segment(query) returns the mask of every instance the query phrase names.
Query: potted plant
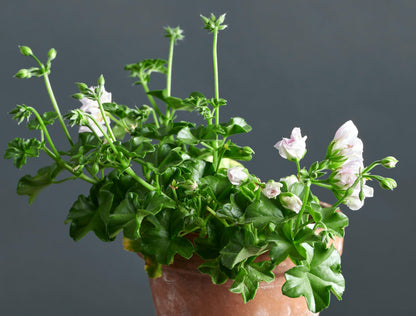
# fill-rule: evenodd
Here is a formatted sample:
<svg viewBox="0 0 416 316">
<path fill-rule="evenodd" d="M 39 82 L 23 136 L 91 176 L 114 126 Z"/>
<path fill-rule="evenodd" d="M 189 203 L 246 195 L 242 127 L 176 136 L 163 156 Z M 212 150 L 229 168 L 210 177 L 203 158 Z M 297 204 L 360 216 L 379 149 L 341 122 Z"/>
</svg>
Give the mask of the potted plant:
<svg viewBox="0 0 416 316">
<path fill-rule="evenodd" d="M 17 186 L 17 194 L 28 196 L 30 204 L 46 186 L 71 180 L 82 180 L 91 184 L 89 196 L 80 195 L 69 211 L 70 235 L 76 242 L 92 231 L 103 241 L 114 241 L 122 231 L 125 248 L 138 253 L 145 259 L 145 267 L 155 291 L 161 290 L 170 303 L 162 302 L 154 291 L 154 300 L 158 314 L 189 314 L 210 315 L 222 305 L 232 309 L 237 315 L 274 314 L 284 315 L 284 310 L 306 307 L 312 312 L 296 310 L 296 315 L 317 313 L 329 305 L 330 291 L 340 300 L 345 286 L 340 267 L 340 255 L 345 228 L 348 224 L 348 217 L 338 210 L 341 203 L 356 211 L 363 206 L 365 198 L 373 197 L 373 189 L 366 183 L 374 179 L 385 189 L 392 190 L 397 186 L 395 180 L 370 173 L 377 167 L 394 168 L 398 160 L 390 156 L 364 166 L 362 154 L 363 146 L 353 121 L 347 121 L 336 132 L 323 159 L 306 168 L 301 166 L 301 160 L 306 152 L 306 138 L 297 127 L 293 129 L 290 138 L 284 138 L 274 145 L 282 157 L 295 163 L 296 173 L 277 180 L 261 180 L 245 168 L 242 162 L 250 160 L 254 152 L 250 147 L 237 145 L 232 140 L 232 135 L 250 132 L 251 128 L 243 118 L 233 117 L 227 122 L 221 122 L 219 112 L 228 102 L 220 97 L 218 80 L 217 41 L 219 32 L 227 27 L 223 23 L 226 15 L 202 17 L 206 30 L 213 35 L 214 97 L 207 97 L 197 91 L 184 98 L 175 97 L 170 93 L 174 45 L 184 37 L 180 28 L 165 28 L 169 44 L 169 60 L 149 59 L 124 67 L 147 94 L 150 106 L 130 107 L 116 103 L 105 89 L 104 76 L 99 77 L 97 86 L 91 87 L 84 83 L 77 83 L 78 91 L 73 96 L 81 102 L 81 107 L 62 116 L 48 77 L 57 52 L 52 48 L 44 65 L 28 46 L 20 46 L 21 53 L 34 59 L 38 66 L 20 70 L 14 75 L 18 78 L 43 77 L 54 111 L 41 113 L 29 105 L 18 105 L 10 113 L 20 123 L 28 121 L 27 128 L 39 131 L 41 137 L 28 139 L 16 138 L 9 142 L 5 155 L 18 169 L 26 164 L 28 158 L 37 157 L 42 150 L 53 161 L 50 165 L 20 179 Z M 48 131 L 48 126 L 56 121 L 60 124 L 68 143 L 60 150 Z M 311 191 L 315 185 L 334 192 L 336 201 L 332 206 L 321 202 Z M 160 90 L 152 90 L 148 87 L 152 73 L 166 75 L 166 87 Z M 181 111 L 194 112 L 206 121 L 201 125 L 177 119 Z M 69 127 L 77 126 L 79 132 L 76 140 L 69 131 Z M 273 299 L 282 292 L 283 308 Z M 191 310 L 184 304 L 186 295 L 192 298 Z M 191 288 L 184 288 L 180 280 L 191 280 Z M 195 302 L 200 302 L 203 309 L 199 313 L 194 311 Z M 278 284 L 278 290 L 267 292 L 273 284 Z M 199 288 L 204 280 L 210 284 L 208 288 Z M 268 294 L 256 293 L 260 285 Z M 216 294 L 229 295 L 225 301 Z M 274 303 L 265 311 L 268 301 Z M 242 305 L 242 313 L 234 309 Z M 181 288 L 169 286 L 180 284 Z"/>
</svg>

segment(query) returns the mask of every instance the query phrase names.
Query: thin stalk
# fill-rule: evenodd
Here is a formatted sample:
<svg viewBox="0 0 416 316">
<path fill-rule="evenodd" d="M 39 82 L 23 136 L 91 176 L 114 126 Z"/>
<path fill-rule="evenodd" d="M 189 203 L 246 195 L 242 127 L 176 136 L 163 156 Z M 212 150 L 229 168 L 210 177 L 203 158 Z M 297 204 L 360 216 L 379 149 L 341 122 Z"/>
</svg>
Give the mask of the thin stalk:
<svg viewBox="0 0 416 316">
<path fill-rule="evenodd" d="M 300 170 L 301 172 L 300 164 L 298 159 L 296 159 L 295 162 L 297 167 L 298 177 L 300 176 Z"/>
<path fill-rule="evenodd" d="M 143 179 L 138 176 L 137 175 L 132 169 L 131 167 L 127 167 L 129 168 L 125 169 L 125 172 L 133 178 L 143 186 L 149 190 L 151 191 L 155 191 L 157 188 L 148 183 Z"/>
<path fill-rule="evenodd" d="M 60 155 L 55 147 L 55 146 L 45 125 L 42 118 L 41 117 L 37 111 L 37 110 L 32 107 L 28 107 L 31 111 L 36 117 L 46 138 L 54 154 L 57 158 L 60 158 Z"/>
<path fill-rule="evenodd" d="M 63 120 L 63 118 L 58 105 L 52 89 L 48 75 L 44 66 L 36 56 L 32 55 L 31 56 L 39 65 L 42 70 L 45 84 L 48 93 L 52 104 L 56 113 L 58 114 L 58 119 L 70 144 L 72 147 L 74 144 L 67 128 Z"/>
<path fill-rule="evenodd" d="M 214 31 L 213 46 L 213 60 L 214 76 L 214 80 L 215 98 L 217 102 L 219 99 L 219 90 L 218 69 L 217 49 L 218 29 L 217 27 Z M 217 134 L 216 136 L 216 140 L 214 144 L 213 161 L 214 170 L 217 171 L 218 168 L 220 163 L 218 155 L 218 142 L 219 138 Z M 215 110 L 215 121 L 216 125 L 219 125 L 219 106 L 217 106 Z"/>
<path fill-rule="evenodd" d="M 120 156 L 119 152 L 118 151 L 115 147 L 112 141 L 108 135 L 104 131 L 101 126 L 95 119 L 93 116 L 87 113 L 85 113 L 86 116 L 91 119 L 96 126 L 103 135 L 114 152 L 115 153 Z M 95 133 L 95 134 L 98 138 L 98 136 L 94 131 L 92 127 L 89 128 Z"/>
<path fill-rule="evenodd" d="M 144 90 L 147 95 L 149 100 L 157 114 L 160 116 L 162 116 L 162 114 L 155 101 L 152 95 L 148 94 L 150 90 L 149 89 L 147 83 L 145 83 L 140 77 L 141 83 L 142 85 Z"/>
<path fill-rule="evenodd" d="M 111 143 L 116 140 L 116 139 L 111 128 L 109 123 L 106 118 L 104 109 L 101 102 L 99 95 L 97 99 L 98 100 L 96 100 L 99 106 L 100 112 L 111 138 Z"/>
<path fill-rule="evenodd" d="M 173 55 L 175 40 L 174 36 L 170 37 L 170 42 L 169 53 L 168 62 L 167 79 L 166 86 L 167 96 L 170 96 L 171 94 L 171 83 L 172 69 Z"/>
</svg>

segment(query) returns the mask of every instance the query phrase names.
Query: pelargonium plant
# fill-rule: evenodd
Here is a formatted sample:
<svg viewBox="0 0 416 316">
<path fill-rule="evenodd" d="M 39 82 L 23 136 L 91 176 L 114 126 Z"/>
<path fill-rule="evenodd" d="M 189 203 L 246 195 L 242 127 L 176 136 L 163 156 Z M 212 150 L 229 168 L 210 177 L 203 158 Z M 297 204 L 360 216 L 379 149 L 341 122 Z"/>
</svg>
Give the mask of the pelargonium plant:
<svg viewBox="0 0 416 316">
<path fill-rule="evenodd" d="M 333 245 L 328 246 L 331 239 L 344 236 L 344 229 L 348 224 L 348 217 L 339 211 L 339 205 L 345 205 L 352 210 L 358 210 L 363 206 L 365 199 L 373 196 L 373 188 L 367 184 L 371 181 L 377 181 L 383 189 L 391 190 L 397 186 L 393 179 L 371 174 L 375 167 L 393 168 L 398 161 L 393 157 L 387 157 L 365 166 L 363 160 L 363 145 L 353 121 L 348 121 L 337 130 L 323 159 L 306 168 L 301 166 L 301 160 L 306 152 L 306 136 L 302 136 L 300 127 L 293 128 L 290 138 L 284 138 L 275 145 L 280 155 L 296 165 L 296 173 L 277 180 L 261 180 L 244 167 L 243 162 L 252 159 L 253 151 L 250 147 L 234 144 L 232 135 L 250 132 L 251 128 L 242 117 L 233 117 L 227 122 L 220 122 L 220 109 L 228 103 L 219 95 L 217 52 L 218 32 L 226 28 L 223 15 L 217 18 L 213 15 L 202 18 L 206 30 L 213 35 L 214 97 L 207 97 L 197 91 L 184 98 L 171 96 L 171 81 L 174 45 L 184 37 L 181 28 L 164 28 L 169 42 L 169 57 L 167 61 L 162 59 L 147 59 L 124 67 L 147 94 L 149 105 L 131 107 L 117 103 L 106 90 L 103 76 L 99 77 L 97 87 L 76 82 L 79 91 L 72 96 L 81 102 L 81 106 L 62 116 L 49 80 L 52 60 L 56 58 L 56 51 L 51 48 L 45 65 L 38 59 L 28 46 L 20 46 L 21 53 L 34 59 L 36 67 L 19 70 L 14 77 L 20 78 L 43 77 L 54 111 L 39 113 L 33 106 L 19 105 L 9 113 L 20 123 L 27 121 L 29 130 L 39 130 L 39 138 L 14 138 L 8 145 L 5 155 L 18 169 L 26 164 L 28 158 L 38 157 L 41 151 L 51 158 L 51 164 L 38 170 L 35 175 L 26 175 L 18 181 L 17 194 L 28 196 L 30 204 L 42 190 L 50 185 L 72 180 L 86 181 L 92 186 L 88 195 L 80 195 L 69 211 L 66 222 L 70 224 L 69 234 L 76 242 L 92 231 L 102 241 L 113 241 L 122 232 L 126 249 L 142 254 L 146 263 L 145 268 L 150 278 L 160 277 L 163 265 L 170 265 L 177 255 L 189 259 L 194 255 L 200 256 L 205 262 L 199 266 L 199 271 L 210 276 L 214 284 L 223 284 L 227 279 L 234 280 L 229 291 L 240 294 L 245 302 L 254 298 L 259 282 L 274 280 L 273 268 L 288 257 L 296 265 L 285 273 L 286 281 L 281 291 L 289 297 L 305 296 L 310 311 L 317 312 L 329 306 L 331 291 L 339 300 L 344 291 L 345 284 L 340 268 L 340 255 Z M 337 201 L 331 206 L 322 204 L 312 192 L 314 186 L 326 188 L 333 192 Z M 67 139 L 67 144 L 55 144 L 47 127 L 56 121 L 60 124 Z M 194 112 L 207 122 L 202 125 L 176 119 L 181 111 Z M 149 84 L 152 73 L 166 75 L 166 87 L 159 90 L 150 89 Z M 71 136 L 69 127 L 77 126 L 79 134 L 75 137 Z M 269 259 L 259 262 L 254 259 L 267 252 Z"/>
</svg>

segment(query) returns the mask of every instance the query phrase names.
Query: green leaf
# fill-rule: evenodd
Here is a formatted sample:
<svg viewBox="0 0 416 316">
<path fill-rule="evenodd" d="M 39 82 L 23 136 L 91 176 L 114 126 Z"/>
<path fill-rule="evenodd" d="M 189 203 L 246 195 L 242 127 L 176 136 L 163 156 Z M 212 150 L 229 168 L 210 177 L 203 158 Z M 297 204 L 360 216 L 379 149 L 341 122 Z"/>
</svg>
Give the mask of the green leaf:
<svg viewBox="0 0 416 316">
<path fill-rule="evenodd" d="M 107 225 L 110 220 L 110 213 L 113 205 L 114 195 L 110 190 L 112 190 L 112 183 L 98 183 L 91 188 L 89 198 L 81 194 L 71 208 L 65 222 L 67 223 L 71 222 L 70 229 L 70 236 L 76 241 L 80 240 L 83 237 L 89 232 L 93 231 L 97 237 L 104 241 L 111 241 L 115 239 L 109 236 L 108 232 Z"/>
<path fill-rule="evenodd" d="M 179 232 L 183 229 L 184 223 L 184 218 L 182 213 L 178 210 L 167 209 L 160 212 L 155 216 L 149 216 L 143 221 L 140 245 L 141 252 L 146 256 L 153 256 L 159 264 L 168 265 L 172 263 L 175 255 L 178 254 L 187 259 L 190 259 L 194 250 L 192 244 L 188 239 L 178 236 Z"/>
<path fill-rule="evenodd" d="M 344 232 L 345 234 L 344 228 L 348 226 L 349 222 L 348 217 L 344 214 L 331 207 L 327 208 L 323 208 L 322 211 L 322 217 L 321 221 L 323 225 L 318 222 L 318 226 L 323 228 L 328 232 L 335 235 L 342 237 L 344 237 Z"/>
<path fill-rule="evenodd" d="M 129 192 L 124 200 L 119 204 L 111 215 L 110 215 L 108 227 L 109 233 L 111 237 L 115 237 L 122 229 L 124 237 L 131 239 L 138 239 L 140 236 L 140 231 L 141 223 L 145 217 L 151 213 L 141 209 L 141 205 L 138 194 L 134 192 Z"/>
<path fill-rule="evenodd" d="M 17 188 L 17 194 L 22 195 L 29 195 L 29 203 L 32 204 L 39 192 L 48 186 L 53 183 L 54 180 L 57 176 L 63 169 L 56 164 L 39 169 L 36 175 L 34 176 L 27 175 L 21 178 L 18 183 Z"/>
<path fill-rule="evenodd" d="M 220 256 L 222 264 L 229 269 L 233 268 L 239 263 L 245 260 L 250 257 L 254 256 L 258 256 L 266 251 L 266 245 L 258 245 L 258 242 L 253 230 L 249 228 L 251 226 L 246 226 L 245 229 L 241 228 L 232 235 L 229 242 L 225 248 L 220 251 L 221 256 Z"/>
<path fill-rule="evenodd" d="M 206 176 L 200 179 L 201 189 L 207 192 L 213 199 L 224 202 L 229 200 L 229 194 L 233 187 L 227 176 L 221 174 L 217 174 L 214 176 Z"/>
<path fill-rule="evenodd" d="M 214 217 L 213 217 L 208 220 L 206 225 L 207 233 L 207 238 L 196 238 L 193 240 L 197 254 L 206 260 L 215 259 L 220 255 L 220 251 L 225 247 L 228 242 L 230 235 L 236 230 L 232 229 L 226 229 L 224 225 L 221 221 Z"/>
<path fill-rule="evenodd" d="M 42 146 L 42 143 L 37 140 L 33 138 L 25 140 L 21 138 L 16 138 L 8 143 L 8 149 L 6 149 L 4 156 L 5 159 L 13 159 L 13 164 L 18 168 L 20 168 L 27 163 L 27 158 L 32 157 L 39 157 L 39 150 Z"/>
<path fill-rule="evenodd" d="M 135 157 L 142 158 L 148 153 L 153 152 L 155 151 L 155 147 L 151 144 L 151 139 L 144 137 L 138 136 L 136 137 L 131 137 L 128 142 L 122 144 L 125 149 L 127 150 L 126 154 L 131 157 Z"/>
<path fill-rule="evenodd" d="M 147 94 L 151 95 L 161 100 L 166 103 L 169 107 L 176 110 L 180 110 L 193 111 L 195 108 L 195 104 L 191 102 L 188 102 L 179 98 L 167 95 L 167 91 L 168 90 L 165 89 L 161 90 L 157 90 L 149 91 Z"/>
<path fill-rule="evenodd" d="M 219 259 L 214 261 L 207 261 L 202 264 L 198 267 L 198 269 L 201 273 L 208 274 L 211 278 L 213 284 L 221 284 L 225 283 L 228 279 L 227 275 L 221 270 Z"/>
<path fill-rule="evenodd" d="M 41 116 L 44 125 L 52 125 L 58 117 L 58 114 L 55 112 L 46 112 Z M 38 120 L 37 117 L 36 119 L 32 119 L 28 124 L 28 128 L 32 130 L 35 129 L 41 129 L 41 125 Z"/>
<path fill-rule="evenodd" d="M 293 222 L 289 221 L 282 224 L 278 229 L 267 236 L 267 241 L 274 244 L 270 250 L 269 255 L 273 263 L 278 264 L 285 260 L 289 256 L 293 262 L 297 262 L 306 258 L 306 250 L 304 244 L 305 240 L 301 237 L 305 237 L 305 233 L 299 235 L 295 237 L 293 234 Z M 309 229 L 309 237 L 315 233 Z"/>
<path fill-rule="evenodd" d="M 307 262 L 304 264 L 296 266 L 285 273 L 286 283 L 282 286 L 282 291 L 285 295 L 293 298 L 303 296 L 305 297 L 309 310 L 316 313 L 321 311 L 329 306 L 330 300 L 330 291 L 340 300 L 345 288 L 345 281 L 341 273 L 340 266 L 340 256 L 338 252 L 332 245 L 327 249 L 325 244 L 315 244 L 314 248 L 310 248 Z"/>
<path fill-rule="evenodd" d="M 233 117 L 235 118 L 231 118 L 229 122 L 220 124 L 221 126 L 225 131 L 225 136 L 229 137 L 228 136 L 240 133 L 247 133 L 251 131 L 252 127 L 246 123 L 246 122 L 243 118 L 237 117 Z"/>
<path fill-rule="evenodd" d="M 272 271 L 275 265 L 269 261 L 265 261 L 263 262 L 252 262 L 241 267 L 230 289 L 231 292 L 241 294 L 242 297 L 245 303 L 254 298 L 258 287 L 259 282 L 264 281 L 268 283 L 272 282 L 274 279 L 274 275 Z"/>
<path fill-rule="evenodd" d="M 269 199 L 263 195 L 261 195 L 259 200 L 255 201 L 246 208 L 245 213 L 245 223 L 253 223 L 256 228 L 260 228 L 272 223 L 279 224 L 284 218 L 284 216 L 277 200 Z"/>
<path fill-rule="evenodd" d="M 163 144 L 158 146 L 157 146 L 156 150 L 147 154 L 144 159 L 148 163 L 148 167 L 151 168 L 159 174 L 163 174 L 168 168 L 178 166 L 185 159 L 182 157 L 181 148 L 177 147 L 173 147 L 168 144 Z"/>
<path fill-rule="evenodd" d="M 154 72 L 165 74 L 167 74 L 167 70 L 166 66 L 167 62 L 166 60 L 158 59 L 147 59 L 135 64 L 130 64 L 126 65 L 124 69 L 130 71 L 130 77 L 136 77 L 140 79 L 134 84 L 140 84 L 144 83 L 147 84 L 150 79 L 150 75 Z"/>
<path fill-rule="evenodd" d="M 242 147 L 232 143 L 229 141 L 224 146 L 224 151 L 223 158 L 228 158 L 236 160 L 248 161 L 252 159 L 252 154 L 253 156 L 254 152 L 249 146 Z"/>
</svg>

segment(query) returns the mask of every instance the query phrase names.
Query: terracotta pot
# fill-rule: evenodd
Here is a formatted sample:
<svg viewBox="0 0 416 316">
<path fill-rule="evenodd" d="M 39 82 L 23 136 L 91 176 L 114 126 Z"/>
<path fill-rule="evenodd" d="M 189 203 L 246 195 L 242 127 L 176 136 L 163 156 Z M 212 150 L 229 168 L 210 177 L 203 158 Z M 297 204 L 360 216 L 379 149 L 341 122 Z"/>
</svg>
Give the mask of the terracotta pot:
<svg viewBox="0 0 416 316">
<path fill-rule="evenodd" d="M 221 285 L 214 285 L 208 275 L 200 273 L 197 268 L 203 261 L 199 256 L 195 255 L 189 260 L 176 256 L 173 264 L 169 266 L 164 266 L 162 277 L 155 279 L 149 279 L 155 308 L 157 316 L 213 316 L 266 316 L 270 315 L 287 316 L 302 316 L 319 315 L 319 313 L 313 313 L 308 310 L 304 297 L 290 298 L 282 294 L 281 288 L 285 281 L 284 273 L 295 265 L 288 258 L 274 269 L 275 279 L 272 283 L 261 282 L 254 299 L 245 304 L 239 294 L 232 293 L 228 290 L 232 283 L 231 279 Z M 338 251 L 342 254 L 343 238 L 336 238 L 333 242 Z M 259 258 L 259 261 L 266 260 L 267 253 L 264 258 Z"/>
</svg>

